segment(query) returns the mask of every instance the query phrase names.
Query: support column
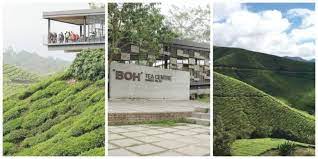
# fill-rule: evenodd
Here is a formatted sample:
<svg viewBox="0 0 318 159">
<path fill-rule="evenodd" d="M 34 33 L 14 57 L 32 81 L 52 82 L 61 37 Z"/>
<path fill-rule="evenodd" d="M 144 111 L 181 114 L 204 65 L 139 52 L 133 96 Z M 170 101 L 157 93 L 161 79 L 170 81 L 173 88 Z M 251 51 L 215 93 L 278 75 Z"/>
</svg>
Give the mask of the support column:
<svg viewBox="0 0 318 159">
<path fill-rule="evenodd" d="M 83 25 L 84 29 L 84 41 L 86 41 L 86 15 L 84 18 L 84 27 Z"/>
<path fill-rule="evenodd" d="M 82 25 L 80 25 L 80 38 L 82 35 Z"/>
<path fill-rule="evenodd" d="M 50 19 L 48 19 L 48 33 L 50 33 L 50 28 L 51 28 L 51 25 L 50 25 Z M 49 34 L 48 35 L 49 35 Z"/>
</svg>

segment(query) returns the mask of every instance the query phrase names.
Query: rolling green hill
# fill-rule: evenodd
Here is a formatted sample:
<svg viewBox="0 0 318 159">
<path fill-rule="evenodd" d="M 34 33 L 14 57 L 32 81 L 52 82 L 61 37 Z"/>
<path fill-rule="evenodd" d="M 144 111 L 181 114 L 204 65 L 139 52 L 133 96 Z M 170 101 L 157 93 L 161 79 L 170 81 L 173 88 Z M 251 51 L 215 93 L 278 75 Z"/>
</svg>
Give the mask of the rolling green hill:
<svg viewBox="0 0 318 159">
<path fill-rule="evenodd" d="M 255 87 L 275 97 L 290 106 L 307 112 L 314 115 L 315 109 L 315 65 L 314 63 L 291 60 L 286 58 L 265 54 L 236 48 L 214 47 L 214 71 L 237 79 Z"/>
<path fill-rule="evenodd" d="M 3 69 L 3 84 L 4 90 L 3 88 L 4 98 L 5 98 L 14 94 L 25 89 L 31 84 L 35 83 L 40 80 L 40 77 L 36 74 L 28 72 L 18 67 L 12 65 L 6 64 L 4 64 Z"/>
<path fill-rule="evenodd" d="M 80 53 L 68 71 L 56 74 L 29 87 L 25 90 L 7 98 L 3 101 L 4 105 L 3 112 L 3 139 L 4 155 L 9 156 L 103 156 L 105 152 L 104 148 L 105 134 L 105 110 L 104 105 L 105 97 L 104 62 L 104 50 L 88 50 Z M 81 72 L 81 77 L 74 73 Z"/>
<path fill-rule="evenodd" d="M 279 100 L 245 83 L 230 77 L 214 72 L 213 85 L 214 86 L 213 95 L 214 118 L 219 117 L 222 121 L 224 127 L 224 131 L 232 135 L 234 139 L 259 138 L 269 137 L 278 138 L 282 138 L 290 140 L 313 144 L 314 143 L 315 125 L 315 120 L 314 116 L 308 114 L 291 107 L 290 107 Z M 217 132 L 220 130 L 213 130 Z"/>
</svg>

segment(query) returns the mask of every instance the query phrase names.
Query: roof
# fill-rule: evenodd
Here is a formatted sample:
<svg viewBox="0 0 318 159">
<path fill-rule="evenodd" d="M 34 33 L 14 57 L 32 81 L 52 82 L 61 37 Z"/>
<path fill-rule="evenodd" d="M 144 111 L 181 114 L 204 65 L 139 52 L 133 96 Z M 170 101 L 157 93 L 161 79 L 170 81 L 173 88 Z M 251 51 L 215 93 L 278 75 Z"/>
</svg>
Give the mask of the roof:
<svg viewBox="0 0 318 159">
<path fill-rule="evenodd" d="M 96 15 L 104 16 L 105 14 L 105 9 L 103 8 L 100 8 L 96 9 L 87 9 L 73 10 L 55 11 L 47 12 L 43 12 L 43 18 L 46 19 L 50 19 L 56 21 L 73 24 L 78 25 L 83 25 L 84 23 L 84 17 L 87 16 L 98 16 Z"/>
<path fill-rule="evenodd" d="M 195 49 L 206 51 L 210 51 L 210 44 L 206 43 L 200 43 L 187 40 L 182 40 L 176 39 L 172 41 L 172 45 L 177 45 L 183 48 L 190 49 L 197 48 Z"/>
</svg>

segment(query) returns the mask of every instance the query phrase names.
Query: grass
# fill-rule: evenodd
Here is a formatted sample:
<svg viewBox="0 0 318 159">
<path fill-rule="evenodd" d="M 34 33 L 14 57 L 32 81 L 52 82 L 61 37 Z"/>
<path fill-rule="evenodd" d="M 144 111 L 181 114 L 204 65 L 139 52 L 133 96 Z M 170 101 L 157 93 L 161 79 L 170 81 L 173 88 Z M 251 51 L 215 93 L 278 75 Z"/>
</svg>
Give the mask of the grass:
<svg viewBox="0 0 318 159">
<path fill-rule="evenodd" d="M 4 90 L 3 88 L 4 98 L 5 98 L 9 97 L 13 95 L 18 92 L 25 90 L 28 86 L 37 82 L 40 80 L 40 76 L 34 73 L 31 73 L 24 70 L 20 68 L 13 65 L 5 64 L 4 63 L 3 70 L 3 82 Z"/>
<path fill-rule="evenodd" d="M 265 92 L 268 94 L 281 100 L 288 105 L 294 108 L 305 111 L 313 115 L 315 111 L 315 64 L 306 62 L 295 61 L 275 56 L 236 48 L 214 47 L 214 71 L 237 79 L 255 87 L 256 88 Z"/>
<path fill-rule="evenodd" d="M 232 144 L 231 149 L 231 154 L 234 156 L 258 156 L 263 154 L 271 150 L 277 149 L 279 145 L 283 144 L 289 140 L 284 139 L 266 138 L 261 138 L 259 139 L 243 139 L 237 140 Z M 309 145 L 304 143 L 294 142 L 290 141 L 299 147 L 308 147 Z"/>
<path fill-rule="evenodd" d="M 210 103 L 210 96 L 208 95 L 204 95 L 200 96 L 196 99 L 199 101 L 205 103 Z"/>
<path fill-rule="evenodd" d="M 214 116 L 219 116 L 222 118 L 225 129 L 237 139 L 251 138 L 255 133 L 260 134 L 265 134 L 265 136 L 274 136 L 279 138 L 292 139 L 296 141 L 307 143 L 314 143 L 315 125 L 315 120 L 313 116 L 298 110 L 290 107 L 282 102 L 271 96 L 245 83 L 230 77 L 218 73 L 214 73 L 214 90 L 213 98 Z"/>
</svg>

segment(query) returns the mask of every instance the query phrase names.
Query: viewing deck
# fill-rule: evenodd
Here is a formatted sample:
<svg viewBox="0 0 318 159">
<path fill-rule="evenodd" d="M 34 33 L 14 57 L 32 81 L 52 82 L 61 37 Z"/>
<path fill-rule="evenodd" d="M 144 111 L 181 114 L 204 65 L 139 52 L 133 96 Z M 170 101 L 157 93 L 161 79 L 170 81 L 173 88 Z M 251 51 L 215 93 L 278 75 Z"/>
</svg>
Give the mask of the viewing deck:
<svg viewBox="0 0 318 159">
<path fill-rule="evenodd" d="M 91 49 L 104 48 L 105 42 L 105 8 L 100 8 L 98 9 L 91 9 L 73 10 L 61 11 L 43 12 L 43 19 L 48 19 L 48 33 L 44 36 L 43 40 L 43 44 L 46 45 L 49 51 L 63 50 L 66 52 L 76 52 L 80 51 L 84 49 Z M 79 26 L 77 30 L 62 30 L 56 31 L 51 28 L 51 21 L 63 23 L 68 25 L 72 25 Z"/>
</svg>

